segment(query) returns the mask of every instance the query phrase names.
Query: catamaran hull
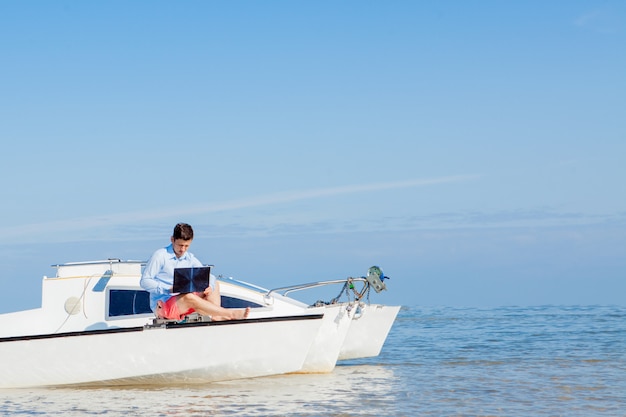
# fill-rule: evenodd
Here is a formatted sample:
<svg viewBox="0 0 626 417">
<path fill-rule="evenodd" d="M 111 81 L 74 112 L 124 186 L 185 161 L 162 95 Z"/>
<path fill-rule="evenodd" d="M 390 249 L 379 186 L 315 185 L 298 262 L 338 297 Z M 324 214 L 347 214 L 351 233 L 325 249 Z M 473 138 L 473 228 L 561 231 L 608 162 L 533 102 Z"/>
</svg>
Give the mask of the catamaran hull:
<svg viewBox="0 0 626 417">
<path fill-rule="evenodd" d="M 346 305 L 337 304 L 326 306 L 322 324 L 316 336 L 299 373 L 328 373 L 333 371 L 338 360 L 339 354 L 348 333 L 352 320 L 350 313 Z"/>
<path fill-rule="evenodd" d="M 214 322 L 171 325 L 152 328 L 145 327 L 0 339 L 0 388 L 13 388 L 80 384 L 89 385 L 202 383 L 287 373 L 301 369 L 307 354 L 322 321 L 322 314 L 301 316 L 222 322 Z"/>
<path fill-rule="evenodd" d="M 372 304 L 360 307 L 361 312 L 356 312 L 348 330 L 348 333 L 340 350 L 338 360 L 346 360 L 378 356 L 380 352 L 397 315 L 402 306 L 389 306 Z"/>
</svg>

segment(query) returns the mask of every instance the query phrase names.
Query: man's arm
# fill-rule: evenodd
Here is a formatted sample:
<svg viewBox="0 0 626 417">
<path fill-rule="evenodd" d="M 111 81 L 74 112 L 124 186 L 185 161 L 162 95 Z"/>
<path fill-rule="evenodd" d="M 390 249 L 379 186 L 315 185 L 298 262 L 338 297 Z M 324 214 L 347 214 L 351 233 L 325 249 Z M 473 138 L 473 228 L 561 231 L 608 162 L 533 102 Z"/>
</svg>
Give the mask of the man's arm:
<svg viewBox="0 0 626 417">
<path fill-rule="evenodd" d="M 157 280 L 156 277 L 163 267 L 164 261 L 156 253 L 150 258 L 143 271 L 140 282 L 140 286 L 147 291 L 153 294 L 168 294 L 171 292 L 171 288 L 161 281 Z"/>
</svg>

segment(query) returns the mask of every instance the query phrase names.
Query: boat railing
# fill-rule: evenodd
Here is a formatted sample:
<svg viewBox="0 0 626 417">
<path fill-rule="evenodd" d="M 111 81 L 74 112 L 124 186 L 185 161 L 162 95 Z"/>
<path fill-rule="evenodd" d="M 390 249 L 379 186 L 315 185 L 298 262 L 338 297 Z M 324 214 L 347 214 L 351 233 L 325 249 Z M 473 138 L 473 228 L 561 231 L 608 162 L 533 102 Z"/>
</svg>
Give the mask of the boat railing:
<svg viewBox="0 0 626 417">
<path fill-rule="evenodd" d="M 338 302 L 341 297 L 345 295 L 350 300 L 361 301 L 365 296 L 369 300 L 370 289 L 373 288 L 377 293 L 387 288 L 382 280 L 390 278 L 385 277 L 381 269 L 377 266 L 373 266 L 368 269 L 368 273 L 366 277 L 349 277 L 345 279 L 321 281 L 309 283 L 276 288 L 268 291 L 265 295 L 266 300 L 270 299 L 273 293 L 277 293 L 285 296 L 290 293 L 325 286 L 339 284 L 343 284 L 341 291 L 338 295 L 326 304 L 334 304 Z M 354 284 L 358 282 L 364 283 L 359 291 Z"/>
<path fill-rule="evenodd" d="M 347 284 L 350 282 L 368 282 L 365 278 L 359 277 L 361 278 L 349 278 L 337 280 L 333 280 L 314 282 L 296 285 L 275 288 L 268 291 L 265 297 L 271 297 L 273 293 L 277 293 L 286 297 L 289 293 L 299 291 L 331 285 L 340 284 Z"/>
<path fill-rule="evenodd" d="M 51 267 L 58 268 L 70 266 L 78 266 L 101 265 L 124 264 L 141 264 L 143 267 L 146 263 L 146 261 L 138 260 L 122 260 L 118 258 L 109 258 L 105 260 L 86 261 L 70 262 L 59 264 L 52 264 Z"/>
<path fill-rule="evenodd" d="M 278 294 L 282 296 L 286 296 L 293 292 L 307 290 L 332 285 L 343 284 L 339 293 L 333 298 L 327 301 L 321 300 L 316 301 L 313 305 L 317 306 L 326 305 L 333 305 L 343 301 L 350 303 L 356 302 L 360 302 L 364 300 L 369 304 L 369 299 L 371 283 L 367 278 L 363 277 L 351 278 L 322 281 L 276 288 L 269 291 L 264 295 L 266 302 L 270 302 L 274 294 Z M 355 284 L 362 283 L 362 286 Z"/>
</svg>

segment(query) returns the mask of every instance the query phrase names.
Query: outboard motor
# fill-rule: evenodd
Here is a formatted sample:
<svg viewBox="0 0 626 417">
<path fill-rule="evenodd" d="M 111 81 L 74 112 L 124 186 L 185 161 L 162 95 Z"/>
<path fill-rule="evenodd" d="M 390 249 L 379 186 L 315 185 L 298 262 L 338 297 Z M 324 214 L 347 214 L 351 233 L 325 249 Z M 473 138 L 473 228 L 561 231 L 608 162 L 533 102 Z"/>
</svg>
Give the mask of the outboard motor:
<svg viewBox="0 0 626 417">
<path fill-rule="evenodd" d="M 381 292 L 382 290 L 386 290 L 386 287 L 383 281 L 384 279 L 388 279 L 388 277 L 384 276 L 383 272 L 379 266 L 373 266 L 368 269 L 368 272 L 366 278 L 369 283 L 374 289 L 377 293 Z"/>
</svg>

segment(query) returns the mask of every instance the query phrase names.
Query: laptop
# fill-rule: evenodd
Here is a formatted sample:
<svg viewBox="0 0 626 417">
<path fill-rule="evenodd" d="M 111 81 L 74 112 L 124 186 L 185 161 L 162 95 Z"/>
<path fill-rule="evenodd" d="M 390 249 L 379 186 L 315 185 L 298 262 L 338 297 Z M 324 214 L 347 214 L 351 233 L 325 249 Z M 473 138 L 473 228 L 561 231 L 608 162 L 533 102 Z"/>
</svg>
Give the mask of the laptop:
<svg viewBox="0 0 626 417">
<path fill-rule="evenodd" d="M 174 273 L 173 288 L 172 293 L 180 293 L 203 292 L 208 287 L 210 282 L 211 266 L 204 266 L 200 267 L 175 268 Z"/>
</svg>

